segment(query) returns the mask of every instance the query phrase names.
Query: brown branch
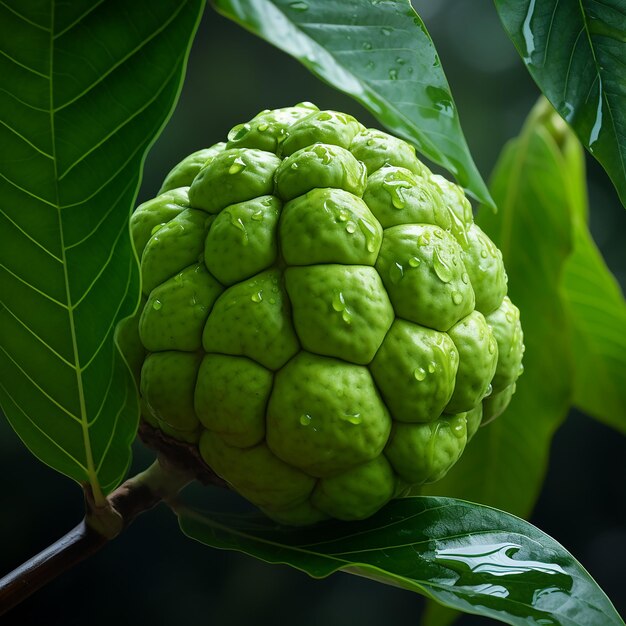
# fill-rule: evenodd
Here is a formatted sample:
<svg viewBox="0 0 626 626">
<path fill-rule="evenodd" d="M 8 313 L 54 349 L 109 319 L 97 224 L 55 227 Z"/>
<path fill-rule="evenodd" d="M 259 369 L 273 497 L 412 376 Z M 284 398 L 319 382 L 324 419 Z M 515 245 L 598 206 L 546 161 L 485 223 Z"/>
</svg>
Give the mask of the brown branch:
<svg viewBox="0 0 626 626">
<path fill-rule="evenodd" d="M 5 576 L 0 581 L 0 617 L 42 587 L 63 573 L 99 550 L 131 523 L 139 514 L 152 508 L 161 501 L 174 497 L 194 477 L 190 473 L 171 466 L 161 459 L 157 461 L 148 469 L 125 482 L 108 496 L 105 507 L 96 507 L 89 489 L 85 486 L 85 496 L 87 513 L 83 521 L 56 542 Z"/>
</svg>

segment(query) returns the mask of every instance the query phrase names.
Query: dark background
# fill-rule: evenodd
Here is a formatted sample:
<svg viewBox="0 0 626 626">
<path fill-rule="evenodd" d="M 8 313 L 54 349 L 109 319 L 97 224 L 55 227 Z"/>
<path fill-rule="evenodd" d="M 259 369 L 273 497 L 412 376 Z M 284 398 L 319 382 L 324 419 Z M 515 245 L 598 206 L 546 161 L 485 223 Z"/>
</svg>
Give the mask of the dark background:
<svg viewBox="0 0 626 626">
<path fill-rule="evenodd" d="M 319 582 L 286 567 L 266 565 L 243 555 L 213 550 L 194 543 L 179 532 L 173 515 L 163 506 L 142 517 L 108 547 L 45 588 L 0 621 L 4 625 L 28 625 L 181 624 L 233 626 L 262 623 L 337 626 L 348 624 L 371 626 L 417 624 L 423 605 L 420 596 L 341 573 Z M 148 157 L 139 202 L 153 196 L 168 170 L 186 154 L 224 139 L 229 129 L 263 109 L 289 105 L 307 99 L 321 107 L 348 111 L 367 125 L 378 125 L 359 104 L 321 83 L 296 62 L 207 8 L 192 51 L 181 99 L 170 122 Z M 622 614 L 626 614 L 623 565 L 626 561 L 626 438 L 574 411 L 555 437 L 545 486 L 531 521 L 556 539 L 575 555 L 598 581 Z M 435 41 L 458 107 L 466 136 L 480 171 L 487 179 L 504 143 L 518 133 L 526 115 L 539 93 L 502 29 L 490 0 L 422 0 L 414 2 Z M 33 459 L 3 418 L 0 422 L 0 453 L 4 470 L 0 522 L 0 576 L 12 569 L 72 528 L 82 518 L 82 495 L 77 485 Z M 626 214 L 603 170 L 588 158 L 593 234 L 623 288 L 626 281 L 626 262 L 622 241 L 626 226 Z M 152 454 L 137 444 L 133 468 L 138 471 L 151 463 Z M 466 615 L 458 622 L 463 626 L 495 623 Z M 206 493 L 207 502 L 215 503 L 221 497 L 213 490 Z"/>
</svg>

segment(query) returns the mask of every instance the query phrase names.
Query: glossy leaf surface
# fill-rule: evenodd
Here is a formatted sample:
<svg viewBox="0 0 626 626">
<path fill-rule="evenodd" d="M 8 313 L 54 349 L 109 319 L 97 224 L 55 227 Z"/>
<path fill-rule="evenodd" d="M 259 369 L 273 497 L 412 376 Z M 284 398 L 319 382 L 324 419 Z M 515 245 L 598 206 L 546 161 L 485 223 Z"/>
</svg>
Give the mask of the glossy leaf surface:
<svg viewBox="0 0 626 626">
<path fill-rule="evenodd" d="M 243 552 L 271 563 L 287 564 L 316 577 L 324 577 L 338 571 L 345 571 L 426 595 L 447 606 L 489 617 L 512 625 L 589 626 L 623 624 L 610 602 L 584 569 L 562 546 L 530 524 L 498 510 L 453 499 L 416 497 L 395 500 L 368 520 L 351 523 L 329 523 L 310 529 L 297 529 L 281 527 L 261 516 L 239 516 L 181 510 L 178 515 L 182 529 L 187 535 L 209 546 Z"/>
<path fill-rule="evenodd" d="M 504 414 L 477 432 L 457 464 L 442 481 L 427 487 L 426 492 L 433 495 L 452 495 L 495 506 L 523 517 L 529 514 L 541 489 L 553 434 L 565 417 L 571 403 L 572 389 L 572 373 L 568 316 L 560 294 L 561 274 L 572 249 L 570 219 L 569 182 L 557 144 L 543 124 L 532 115 L 520 135 L 506 146 L 495 168 L 491 183 L 492 194 L 498 205 L 498 214 L 482 208 L 476 220 L 502 251 L 509 279 L 509 295 L 520 311 L 526 349 L 524 356 L 524 372 L 517 382 L 517 390 Z"/>
<path fill-rule="evenodd" d="M 177 98 L 191 40 L 203 6 L 200 1 L 131 2 L 82 0 L 74 3 L 4 1 L 0 7 L 0 259 L 0 398 L 5 414 L 26 445 L 40 460 L 78 481 L 90 484 L 97 502 L 121 481 L 130 461 L 130 445 L 136 433 L 138 413 L 133 379 L 113 343 L 117 321 L 133 312 L 138 299 L 139 277 L 128 234 L 128 218 L 138 190 L 144 156 L 170 113 Z"/>
<path fill-rule="evenodd" d="M 333 0 L 317 0 L 313 2 L 295 2 L 291 0 L 212 0 L 217 10 L 297 59 L 315 74 L 333 86 L 358 100 L 376 116 L 391 132 L 412 142 L 423 155 L 450 171 L 461 185 L 482 202 L 491 203 L 489 194 L 472 159 L 460 126 L 457 110 L 433 43 L 423 23 L 407 1 Z"/>
<path fill-rule="evenodd" d="M 545 95 L 559 113 L 573 128 L 581 141 L 604 167 L 614 183 L 622 202 L 626 206 L 626 13 L 623 0 L 606 0 L 599 2 L 592 0 L 495 0 L 496 7 L 507 31 L 531 74 Z"/>
</svg>

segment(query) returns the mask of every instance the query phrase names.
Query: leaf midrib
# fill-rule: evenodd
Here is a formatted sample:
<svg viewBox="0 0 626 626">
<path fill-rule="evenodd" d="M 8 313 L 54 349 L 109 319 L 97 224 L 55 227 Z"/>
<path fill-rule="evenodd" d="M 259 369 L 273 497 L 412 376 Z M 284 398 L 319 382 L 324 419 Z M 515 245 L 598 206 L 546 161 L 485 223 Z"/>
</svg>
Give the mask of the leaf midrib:
<svg viewBox="0 0 626 626">
<path fill-rule="evenodd" d="M 93 457 L 87 415 L 82 373 L 78 348 L 74 311 L 71 295 L 62 216 L 60 197 L 56 143 L 55 124 L 54 89 L 54 40 L 55 0 L 50 0 L 51 11 L 50 16 L 49 85 L 49 111 L 51 146 L 54 180 L 54 197 L 58 220 L 62 263 L 72 346 L 73 357 L 80 411 L 80 423 L 85 451 L 86 469 L 95 505 L 100 506 L 104 505 L 105 501 L 98 479 Z"/>
</svg>

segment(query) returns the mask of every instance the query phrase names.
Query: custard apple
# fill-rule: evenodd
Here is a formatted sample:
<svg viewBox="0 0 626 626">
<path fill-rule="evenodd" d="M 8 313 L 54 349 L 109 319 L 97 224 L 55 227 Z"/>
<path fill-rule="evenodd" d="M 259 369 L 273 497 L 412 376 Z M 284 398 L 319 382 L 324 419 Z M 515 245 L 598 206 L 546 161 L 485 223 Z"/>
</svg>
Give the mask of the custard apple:
<svg viewBox="0 0 626 626">
<path fill-rule="evenodd" d="M 408 488 L 440 480 L 456 462 L 479 425 L 494 418 L 507 407 L 522 367 L 523 339 L 518 310 L 507 296 L 507 279 L 500 251 L 473 221 L 471 206 L 460 187 L 429 171 L 406 141 L 364 126 L 350 115 L 302 103 L 292 107 L 265 111 L 230 131 L 227 141 L 189 155 L 170 172 L 156 197 L 138 207 L 131 220 L 132 236 L 140 259 L 144 299 L 137 329 L 145 352 L 140 379 L 143 419 L 168 437 L 195 447 L 208 467 L 271 518 L 283 524 L 304 525 L 328 518 L 365 519 Z"/>
</svg>

